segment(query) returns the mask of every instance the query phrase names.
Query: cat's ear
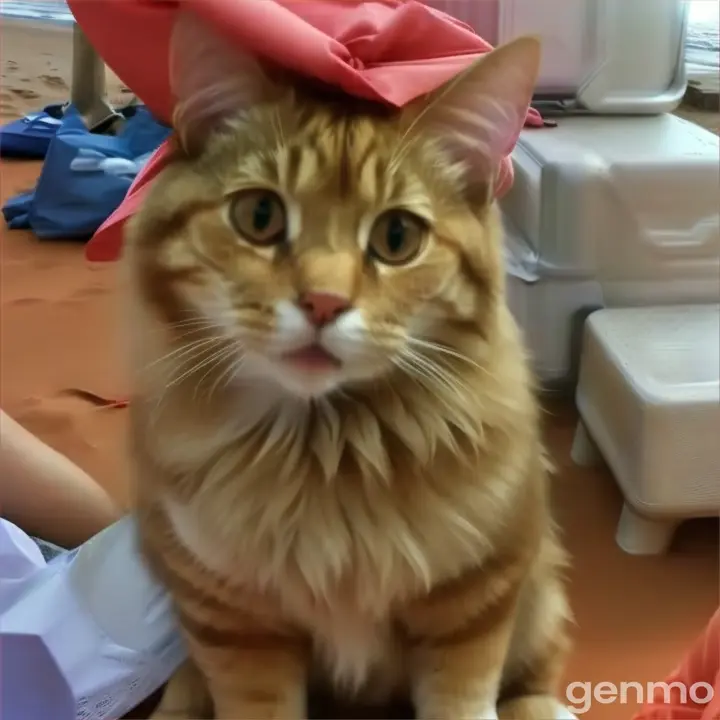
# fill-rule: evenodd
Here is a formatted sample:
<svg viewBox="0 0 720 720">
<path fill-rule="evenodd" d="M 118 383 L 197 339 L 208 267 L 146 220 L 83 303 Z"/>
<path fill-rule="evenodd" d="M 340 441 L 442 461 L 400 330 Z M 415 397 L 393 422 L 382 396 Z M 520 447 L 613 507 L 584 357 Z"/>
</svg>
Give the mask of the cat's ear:
<svg viewBox="0 0 720 720">
<path fill-rule="evenodd" d="M 531 37 L 523 37 L 498 48 L 480 58 L 462 73 L 437 90 L 415 103 L 408 110 L 408 132 L 415 130 L 430 134 L 456 159 L 465 165 L 469 187 L 487 195 L 491 192 L 500 162 L 507 155 L 524 124 L 539 72 L 541 54 L 539 41 Z"/>
<path fill-rule="evenodd" d="M 176 102 L 172 123 L 184 152 L 192 154 L 201 149 L 208 134 L 221 127 L 230 119 L 240 116 L 251 107 L 269 102 L 280 97 L 280 88 L 267 75 L 256 58 L 232 46 L 227 40 L 216 33 L 191 11 L 180 11 L 178 15 L 172 33 L 170 47 L 170 86 Z"/>
</svg>

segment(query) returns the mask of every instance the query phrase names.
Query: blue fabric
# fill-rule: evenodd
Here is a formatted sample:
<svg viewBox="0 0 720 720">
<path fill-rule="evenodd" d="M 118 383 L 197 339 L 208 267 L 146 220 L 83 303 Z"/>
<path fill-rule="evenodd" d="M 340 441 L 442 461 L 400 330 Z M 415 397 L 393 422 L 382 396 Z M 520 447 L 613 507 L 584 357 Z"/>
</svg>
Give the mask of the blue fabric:
<svg viewBox="0 0 720 720">
<path fill-rule="evenodd" d="M 10 229 L 25 229 L 30 227 L 28 214 L 30 206 L 34 197 L 34 191 L 30 191 L 18 195 L 8 200 L 3 208 L 3 214 L 7 224 Z"/>
<path fill-rule="evenodd" d="M 65 238 L 88 239 L 121 203 L 135 177 L 155 149 L 168 137 L 170 130 L 157 122 L 145 107 L 141 106 L 126 121 L 119 135 L 90 134 L 77 110 L 71 107 L 67 109 L 56 135 L 51 141 L 35 191 L 23 194 L 9 200 L 2 209 L 6 220 L 10 228 L 29 228 L 41 239 Z"/>
<path fill-rule="evenodd" d="M 41 159 L 45 157 L 51 141 L 59 129 L 63 112 L 63 104 L 48 105 L 40 112 L 30 114 L 20 119 L 0 127 L 0 157 L 24 158 L 29 159 Z"/>
</svg>

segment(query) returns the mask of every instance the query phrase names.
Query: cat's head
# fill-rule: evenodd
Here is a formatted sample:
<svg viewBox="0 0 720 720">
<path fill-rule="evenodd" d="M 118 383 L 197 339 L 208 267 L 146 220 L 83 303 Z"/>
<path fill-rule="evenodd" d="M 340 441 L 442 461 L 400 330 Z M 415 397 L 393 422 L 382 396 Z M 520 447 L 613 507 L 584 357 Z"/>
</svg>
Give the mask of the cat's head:
<svg viewBox="0 0 720 720">
<path fill-rule="evenodd" d="M 134 228 L 141 288 L 177 343 L 193 346 L 204 370 L 188 374 L 189 383 L 223 365 L 226 380 L 273 384 L 292 394 L 316 398 L 345 385 L 366 382 L 395 371 L 439 379 L 438 362 L 452 358 L 454 337 L 467 332 L 483 337 L 490 333 L 504 294 L 501 243 L 493 206 L 493 184 L 501 162 L 523 124 L 538 71 L 540 45 L 533 39 L 520 39 L 487 55 L 445 86 L 400 111 L 391 111 L 330 93 L 264 67 L 249 57 L 238 55 L 191 16 L 182 15 L 173 37 L 172 80 L 178 103 L 174 119 L 178 148 L 177 159 L 160 177 Z"/>
</svg>

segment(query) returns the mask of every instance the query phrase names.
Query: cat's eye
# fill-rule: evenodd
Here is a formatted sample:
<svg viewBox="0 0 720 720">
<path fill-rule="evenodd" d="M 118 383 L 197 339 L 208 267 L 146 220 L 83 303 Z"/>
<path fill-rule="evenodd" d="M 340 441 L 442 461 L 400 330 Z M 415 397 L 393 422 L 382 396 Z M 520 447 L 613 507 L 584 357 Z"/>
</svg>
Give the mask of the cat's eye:
<svg viewBox="0 0 720 720">
<path fill-rule="evenodd" d="M 281 198 L 273 191 L 256 189 L 238 192 L 232 199 L 230 205 L 230 213 L 231 221 L 236 231 L 248 242 L 260 246 L 270 246 L 286 240 L 287 232 L 287 222 L 285 206 Z"/>
<path fill-rule="evenodd" d="M 376 221 L 371 231 L 368 246 L 368 253 L 371 258 L 388 265 L 401 265 L 409 263 L 420 253 L 427 236 L 428 227 L 425 221 L 410 212 L 399 210 L 391 210 L 381 215 Z"/>
</svg>

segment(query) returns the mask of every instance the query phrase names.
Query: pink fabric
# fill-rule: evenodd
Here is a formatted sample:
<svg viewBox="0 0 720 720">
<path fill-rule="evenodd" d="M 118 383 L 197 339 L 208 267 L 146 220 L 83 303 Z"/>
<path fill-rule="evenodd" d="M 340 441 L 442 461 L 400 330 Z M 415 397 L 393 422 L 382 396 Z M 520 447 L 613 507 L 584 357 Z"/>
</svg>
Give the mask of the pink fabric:
<svg viewBox="0 0 720 720">
<path fill-rule="evenodd" d="M 492 44 L 496 44 L 498 39 L 500 13 L 499 0 L 424 0 L 426 5 L 446 13 L 467 24 L 478 34 Z"/>
<path fill-rule="evenodd" d="M 148 185 L 166 165 L 173 149 L 169 141 L 165 141 L 152 156 L 149 161 L 136 177 L 121 204 L 99 228 L 85 247 L 85 258 L 91 262 L 104 262 L 117 260 L 121 256 L 124 222 L 138 211 L 147 191 Z"/>
<path fill-rule="evenodd" d="M 465 24 L 416 0 L 72 0 L 68 3 L 78 23 L 106 62 L 162 122 L 170 121 L 174 103 L 169 80 L 169 46 L 174 19 L 180 7 L 196 13 L 234 44 L 282 66 L 333 85 L 353 95 L 399 107 L 443 85 L 493 47 Z M 137 209 L 151 179 L 157 175 L 169 158 L 170 144 L 164 144 L 136 180 L 124 202 L 96 234 L 86 250 L 89 260 L 114 260 L 120 251 L 122 224 Z M 497 185 L 500 196 L 512 185 L 512 165 L 508 156 L 502 164 Z M 538 112 L 530 110 L 525 124 L 536 127 L 543 126 Z"/>
<path fill-rule="evenodd" d="M 720 720 L 720 608 L 718 608 L 702 634 L 696 641 L 678 667 L 661 683 L 656 683 L 653 696 L 639 713 L 634 716 L 633 720 Z"/>
</svg>

